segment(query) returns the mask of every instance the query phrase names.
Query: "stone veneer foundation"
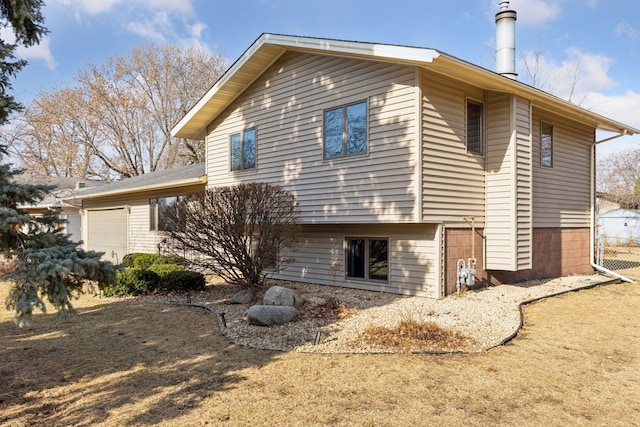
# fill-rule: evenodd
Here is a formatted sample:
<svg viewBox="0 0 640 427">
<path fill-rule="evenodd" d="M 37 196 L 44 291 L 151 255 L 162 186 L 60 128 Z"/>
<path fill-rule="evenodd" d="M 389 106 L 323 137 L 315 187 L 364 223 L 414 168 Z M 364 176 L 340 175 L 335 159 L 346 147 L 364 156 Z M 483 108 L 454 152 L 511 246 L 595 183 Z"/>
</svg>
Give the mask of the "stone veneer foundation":
<svg viewBox="0 0 640 427">
<path fill-rule="evenodd" d="M 476 277 L 476 286 L 518 282 L 527 280 L 560 277 L 575 274 L 590 274 L 594 272 L 590 264 L 589 243 L 589 228 L 533 228 L 533 268 L 519 271 L 483 271 L 483 248 L 482 229 L 476 229 L 474 242 L 475 246 L 475 256 L 477 260 Z M 446 278 L 445 286 L 446 296 L 456 292 L 456 278 L 457 260 L 472 257 L 471 241 L 472 229 L 446 229 L 445 236 L 445 264 Z"/>
</svg>

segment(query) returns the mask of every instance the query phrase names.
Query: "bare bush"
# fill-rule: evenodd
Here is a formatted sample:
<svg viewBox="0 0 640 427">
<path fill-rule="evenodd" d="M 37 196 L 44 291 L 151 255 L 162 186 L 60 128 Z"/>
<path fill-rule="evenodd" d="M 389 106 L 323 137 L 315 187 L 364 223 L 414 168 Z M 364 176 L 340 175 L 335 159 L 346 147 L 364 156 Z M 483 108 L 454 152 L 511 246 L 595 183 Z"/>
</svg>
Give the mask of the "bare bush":
<svg viewBox="0 0 640 427">
<path fill-rule="evenodd" d="M 191 194 L 175 202 L 168 210 L 165 218 L 167 222 L 166 241 L 169 250 L 176 254 L 193 252 L 198 255 L 191 261 L 195 266 L 213 272 L 228 281 L 238 283 L 246 287 L 259 286 L 264 278 L 270 274 L 280 270 L 294 259 L 283 256 L 284 249 L 291 249 L 295 246 L 299 233 L 299 211 L 295 196 L 278 186 L 264 183 L 245 183 L 234 186 L 214 188 Z"/>
</svg>

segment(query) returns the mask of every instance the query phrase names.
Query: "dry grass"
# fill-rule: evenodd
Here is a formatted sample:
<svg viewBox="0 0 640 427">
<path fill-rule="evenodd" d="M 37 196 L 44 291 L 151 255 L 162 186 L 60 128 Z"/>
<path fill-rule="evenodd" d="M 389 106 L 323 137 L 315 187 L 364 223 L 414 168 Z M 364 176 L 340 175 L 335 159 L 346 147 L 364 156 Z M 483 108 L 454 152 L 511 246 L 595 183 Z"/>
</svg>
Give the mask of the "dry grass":
<svg viewBox="0 0 640 427">
<path fill-rule="evenodd" d="M 353 307 L 351 307 L 336 297 L 328 297 L 323 302 L 316 304 L 310 303 L 306 303 L 298 309 L 298 313 L 296 317 L 295 321 L 303 321 L 311 319 L 322 319 L 330 321 L 347 318 L 355 314 L 358 311 Z"/>
<path fill-rule="evenodd" d="M 362 340 L 373 347 L 384 350 L 398 350 L 404 352 L 427 352 L 452 350 L 460 347 L 468 338 L 456 331 L 449 330 L 441 327 L 434 322 L 419 322 L 410 316 L 401 320 L 397 326 L 391 328 L 382 326 L 370 326 L 360 335 L 359 340 Z"/>
<path fill-rule="evenodd" d="M 49 425 L 108 426 L 158 425 L 177 426 L 207 425 L 298 426 L 328 425 L 405 426 L 425 425 L 506 426 L 623 426 L 640 425 L 640 288 L 636 285 L 622 284 L 596 288 L 550 299 L 525 308 L 525 328 L 511 344 L 480 355 L 324 355 L 257 351 L 238 347 L 219 337 L 213 317 L 202 309 L 144 304 L 135 300 L 119 301 L 97 300 L 88 295 L 76 303 L 80 315 L 64 323 L 51 314 L 36 316 L 36 326 L 29 331 L 15 328 L 7 311 L 0 312 L 0 425 L 13 426 Z M 0 299 L 6 294 L 6 285 L 0 285 Z"/>
</svg>

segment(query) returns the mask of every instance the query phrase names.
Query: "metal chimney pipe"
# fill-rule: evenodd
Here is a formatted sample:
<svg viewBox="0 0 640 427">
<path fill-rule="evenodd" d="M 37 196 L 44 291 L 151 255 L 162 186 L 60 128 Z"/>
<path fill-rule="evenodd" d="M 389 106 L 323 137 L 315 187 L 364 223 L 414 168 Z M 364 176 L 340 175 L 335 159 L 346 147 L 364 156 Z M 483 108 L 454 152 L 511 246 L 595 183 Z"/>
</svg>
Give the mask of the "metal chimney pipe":
<svg viewBox="0 0 640 427">
<path fill-rule="evenodd" d="M 499 2 L 500 11 L 495 15 L 496 29 L 496 72 L 502 75 L 513 79 L 517 78 L 515 63 L 515 25 L 517 17 L 516 11 L 509 9 L 509 1 L 505 0 Z"/>
</svg>

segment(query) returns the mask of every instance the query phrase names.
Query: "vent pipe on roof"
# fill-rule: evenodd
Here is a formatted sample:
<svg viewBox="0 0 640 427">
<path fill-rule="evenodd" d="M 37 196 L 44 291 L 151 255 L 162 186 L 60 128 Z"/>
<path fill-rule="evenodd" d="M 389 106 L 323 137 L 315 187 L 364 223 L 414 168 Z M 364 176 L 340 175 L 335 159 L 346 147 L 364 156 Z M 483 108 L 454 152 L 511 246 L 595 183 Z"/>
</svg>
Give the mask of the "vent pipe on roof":
<svg viewBox="0 0 640 427">
<path fill-rule="evenodd" d="M 509 1 L 505 0 L 499 2 L 500 10 L 495 16 L 496 28 L 496 72 L 512 79 L 517 79 L 515 64 L 515 25 L 517 17 L 516 11 L 509 9 Z"/>
</svg>

